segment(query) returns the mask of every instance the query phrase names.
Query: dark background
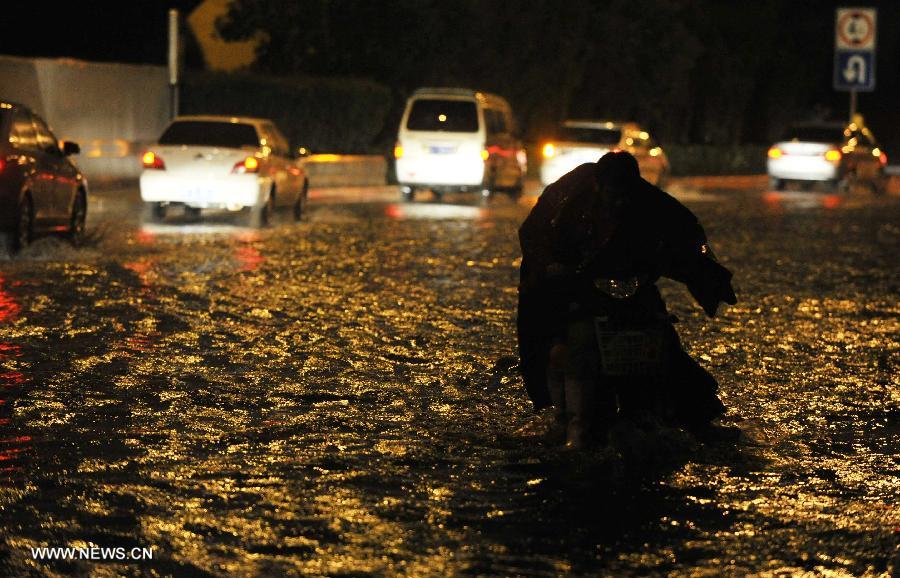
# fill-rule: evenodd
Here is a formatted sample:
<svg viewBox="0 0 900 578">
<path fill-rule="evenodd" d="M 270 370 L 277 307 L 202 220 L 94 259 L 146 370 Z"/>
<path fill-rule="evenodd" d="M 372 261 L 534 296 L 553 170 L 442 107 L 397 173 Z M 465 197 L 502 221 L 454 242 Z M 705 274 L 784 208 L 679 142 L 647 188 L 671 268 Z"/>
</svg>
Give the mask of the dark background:
<svg viewBox="0 0 900 578">
<path fill-rule="evenodd" d="M 834 13 L 838 0 L 763 0 L 752 3 L 712 0 L 613 0 L 602 4 L 588 0 L 533 0 L 526 2 L 475 0 L 432 0 L 376 2 L 364 0 L 237 0 L 219 28 L 226 38 L 247 38 L 262 30 L 270 41 L 262 44 L 254 71 L 277 76 L 351 77 L 374 81 L 388 87 L 399 104 L 411 90 L 420 85 L 462 85 L 497 92 L 510 98 L 531 138 L 536 139 L 565 117 L 595 117 L 639 120 L 649 126 L 663 142 L 723 145 L 771 142 L 791 120 L 847 118 L 849 97 L 832 89 Z M 36 3 L 15 6 L 0 23 L 0 55 L 63 56 L 89 60 L 165 64 L 167 10 L 174 6 L 187 15 L 199 1 L 141 1 L 66 4 Z M 859 109 L 889 152 L 900 150 L 900 108 L 897 97 L 900 80 L 900 2 L 880 0 L 864 3 L 878 9 L 877 91 L 859 94 Z M 202 69 L 204 60 L 190 37 L 185 45 L 188 68 Z"/>
</svg>

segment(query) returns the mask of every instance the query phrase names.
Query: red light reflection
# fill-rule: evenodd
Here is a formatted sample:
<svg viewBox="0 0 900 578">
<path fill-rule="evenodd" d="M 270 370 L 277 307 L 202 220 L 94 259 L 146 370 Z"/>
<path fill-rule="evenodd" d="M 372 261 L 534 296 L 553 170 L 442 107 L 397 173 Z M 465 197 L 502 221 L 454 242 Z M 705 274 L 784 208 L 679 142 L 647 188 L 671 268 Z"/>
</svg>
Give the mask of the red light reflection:
<svg viewBox="0 0 900 578">
<path fill-rule="evenodd" d="M 143 229 L 141 229 L 137 234 L 136 238 L 138 243 L 142 245 L 150 245 L 154 243 L 156 239 L 156 235 L 154 232 Z"/>
<path fill-rule="evenodd" d="M 20 457 L 30 450 L 30 444 L 32 440 L 30 436 L 16 435 L 11 431 L 12 423 L 10 417 L 0 417 L 0 474 L 8 479 L 11 475 L 22 471 L 19 461 Z M 0 396 L 0 412 L 6 413 L 12 395 L 28 383 L 29 378 L 21 372 L 12 370 L 0 371 Z M 21 311 L 21 306 L 16 302 L 15 298 L 4 289 L 6 282 L 4 277 L 0 274 L 0 323 L 7 323 L 14 319 Z M 18 345 L 6 342 L 0 342 L 0 369 L 6 360 L 22 356 L 22 348 Z"/>
<path fill-rule="evenodd" d="M 844 203 L 846 199 L 840 195 L 836 194 L 830 194 L 822 195 L 821 193 L 811 192 L 786 193 L 780 191 L 769 190 L 762 192 L 762 200 L 769 209 L 775 211 L 782 211 L 786 209 L 799 209 L 822 208 L 831 210 L 840 208 Z"/>
<path fill-rule="evenodd" d="M 258 250 L 251 246 L 246 245 L 244 246 L 239 246 L 235 248 L 235 259 L 239 265 L 238 270 L 241 271 L 254 271 L 258 269 L 262 263 L 266 262 L 266 258 L 260 254 Z"/>
<path fill-rule="evenodd" d="M 404 215 L 404 211 L 400 205 L 393 204 L 385 206 L 385 216 L 391 219 L 398 220 L 403 219 Z"/>
<path fill-rule="evenodd" d="M 2 288 L 5 282 L 4 276 L 0 275 L 0 323 L 10 321 L 17 316 L 21 309 L 12 296 L 5 292 Z"/>
</svg>

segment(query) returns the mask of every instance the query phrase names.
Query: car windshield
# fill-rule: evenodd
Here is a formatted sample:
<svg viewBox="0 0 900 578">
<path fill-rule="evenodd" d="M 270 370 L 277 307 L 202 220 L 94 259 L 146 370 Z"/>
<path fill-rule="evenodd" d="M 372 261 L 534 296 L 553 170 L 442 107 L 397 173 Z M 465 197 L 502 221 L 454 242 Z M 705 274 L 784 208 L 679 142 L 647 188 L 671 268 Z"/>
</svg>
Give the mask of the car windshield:
<svg viewBox="0 0 900 578">
<path fill-rule="evenodd" d="M 785 134 L 783 140 L 788 141 L 812 142 L 825 143 L 837 143 L 843 141 L 843 129 L 839 127 L 819 126 L 797 126 L 789 129 Z"/>
<path fill-rule="evenodd" d="M 159 139 L 159 144 L 168 145 L 188 145 L 209 146 L 227 148 L 259 147 L 259 138 L 253 125 L 218 121 L 178 121 L 171 124 Z"/>
<path fill-rule="evenodd" d="M 557 139 L 561 141 L 582 143 L 611 145 L 618 144 L 621 139 L 621 130 L 617 129 L 569 126 L 563 126 L 558 129 Z"/>
<path fill-rule="evenodd" d="M 479 127 L 476 105 L 474 101 L 435 99 L 417 99 L 412 105 L 407 122 L 406 129 L 416 131 L 470 132 L 477 132 Z"/>
</svg>

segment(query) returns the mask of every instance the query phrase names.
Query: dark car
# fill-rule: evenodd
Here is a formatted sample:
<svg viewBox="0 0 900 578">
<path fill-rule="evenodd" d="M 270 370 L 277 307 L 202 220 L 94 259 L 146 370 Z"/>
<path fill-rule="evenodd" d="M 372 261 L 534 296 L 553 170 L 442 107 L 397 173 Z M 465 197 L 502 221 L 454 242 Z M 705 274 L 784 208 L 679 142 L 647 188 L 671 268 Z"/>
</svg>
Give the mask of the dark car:
<svg viewBox="0 0 900 578">
<path fill-rule="evenodd" d="M 64 233 L 77 245 L 84 233 L 87 204 L 87 181 L 67 156 L 79 153 L 79 146 L 72 142 L 64 142 L 61 149 L 59 142 L 43 120 L 24 105 L 0 101 L 0 235 L 13 253 L 29 244 L 35 235 L 41 233 Z"/>
</svg>

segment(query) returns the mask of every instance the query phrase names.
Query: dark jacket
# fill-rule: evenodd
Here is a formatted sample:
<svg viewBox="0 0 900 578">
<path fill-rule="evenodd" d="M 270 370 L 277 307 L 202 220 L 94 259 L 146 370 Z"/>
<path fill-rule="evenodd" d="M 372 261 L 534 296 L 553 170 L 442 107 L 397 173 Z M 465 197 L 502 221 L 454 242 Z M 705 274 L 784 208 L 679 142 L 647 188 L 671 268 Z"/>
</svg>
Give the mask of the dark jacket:
<svg viewBox="0 0 900 578">
<path fill-rule="evenodd" d="M 736 302 L 730 282 L 731 273 L 715 261 L 702 228 L 693 213 L 670 195 L 640 178 L 629 190 L 627 201 L 620 207 L 605 207 L 599 204 L 594 175 L 595 165 L 590 163 L 578 167 L 546 188 L 518 232 L 523 258 L 520 273 L 518 331 L 522 375 L 529 395 L 537 409 L 550 405 L 546 382 L 547 351 L 554 341 L 563 335 L 570 303 L 581 303 L 587 313 L 598 313 L 591 308 L 601 303 L 592 284 L 596 277 L 619 279 L 638 277 L 642 287 L 629 303 L 655 313 L 666 313 L 665 305 L 654 283 L 662 275 L 684 283 L 709 316 L 715 315 L 719 302 Z M 686 359 L 673 358 L 673 371 L 682 371 L 682 376 L 672 375 L 671 383 L 706 381 L 705 389 L 717 387 L 714 380 L 677 346 Z"/>
</svg>

